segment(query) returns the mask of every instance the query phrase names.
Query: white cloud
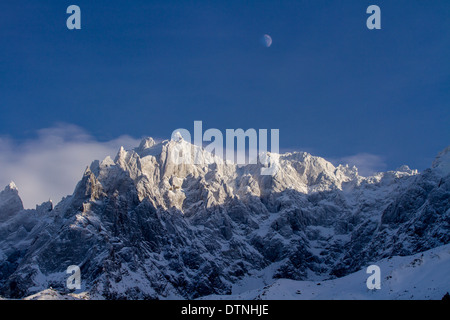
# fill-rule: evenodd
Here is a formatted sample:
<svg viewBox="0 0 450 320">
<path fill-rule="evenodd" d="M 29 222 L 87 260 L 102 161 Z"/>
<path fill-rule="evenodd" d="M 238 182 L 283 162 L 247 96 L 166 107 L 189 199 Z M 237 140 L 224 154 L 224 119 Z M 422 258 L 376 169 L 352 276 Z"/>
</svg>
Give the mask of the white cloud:
<svg viewBox="0 0 450 320">
<path fill-rule="evenodd" d="M 63 197 L 72 193 L 77 183 L 81 178 L 85 168 L 94 160 L 102 160 L 108 155 L 114 158 L 120 146 L 123 146 L 127 149 L 137 146 L 140 141 L 128 136 L 121 136 L 116 139 L 104 142 L 98 141 L 81 128 L 73 125 L 65 124 L 60 124 L 55 127 L 39 130 L 36 138 L 27 140 L 23 142 L 18 142 L 8 138 L 0 138 L 0 189 L 13 180 L 17 186 L 25 208 L 32 208 L 50 198 L 56 203 Z"/>
<path fill-rule="evenodd" d="M 332 161 L 333 163 L 338 164 L 347 164 L 350 166 L 356 166 L 360 175 L 365 176 L 369 176 L 374 174 L 374 173 L 386 170 L 387 166 L 384 157 L 377 155 L 366 153 L 359 153 L 354 155 L 343 157 L 339 159 Z"/>
</svg>

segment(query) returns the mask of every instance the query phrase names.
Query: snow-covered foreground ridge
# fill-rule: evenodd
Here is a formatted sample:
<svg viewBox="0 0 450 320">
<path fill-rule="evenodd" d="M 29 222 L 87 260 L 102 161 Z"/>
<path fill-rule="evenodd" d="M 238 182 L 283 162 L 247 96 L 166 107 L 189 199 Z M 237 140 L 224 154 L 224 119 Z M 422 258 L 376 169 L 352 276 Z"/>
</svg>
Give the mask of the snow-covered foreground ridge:
<svg viewBox="0 0 450 320">
<path fill-rule="evenodd" d="M 242 286 L 237 286 L 239 293 L 228 295 L 212 295 L 200 298 L 204 300 L 333 300 L 337 299 L 344 300 L 441 300 L 449 290 L 450 286 L 450 245 L 444 245 L 415 255 L 403 257 L 396 256 L 383 259 L 375 263 L 381 269 L 381 289 L 369 290 L 366 285 L 368 275 L 365 268 L 359 271 L 337 279 L 321 281 L 299 281 L 287 279 L 279 279 L 270 284 L 256 289 L 244 291 Z"/>
<path fill-rule="evenodd" d="M 73 193 L 54 207 L 51 202 L 41 204 L 34 210 L 25 210 L 13 182 L 0 193 L 0 295 L 9 298 L 23 298 L 50 288 L 64 295 L 71 291 L 66 287 L 67 267 L 74 264 L 80 267 L 82 288 L 77 292 L 94 299 L 178 299 L 231 294 L 243 283 L 263 281 L 269 285 L 277 279 L 288 279 L 300 281 L 322 281 L 333 278 L 328 283 L 336 283 L 375 262 L 395 256 L 409 256 L 450 243 L 450 146 L 440 153 L 430 168 L 420 173 L 406 167 L 368 177 L 359 176 L 356 168 L 341 165 L 336 167 L 325 159 L 302 152 L 279 155 L 278 168 L 274 176 L 262 176 L 259 164 L 240 166 L 213 159 L 213 155 L 184 141 L 165 141 L 158 143 L 147 137 L 137 148 L 127 151 L 121 148 L 116 157 L 93 162 L 86 170 Z M 174 163 L 169 160 L 181 153 L 205 157 L 204 164 Z M 398 292 L 389 297 L 402 298 Z M 444 286 L 450 286 L 446 277 Z"/>
</svg>

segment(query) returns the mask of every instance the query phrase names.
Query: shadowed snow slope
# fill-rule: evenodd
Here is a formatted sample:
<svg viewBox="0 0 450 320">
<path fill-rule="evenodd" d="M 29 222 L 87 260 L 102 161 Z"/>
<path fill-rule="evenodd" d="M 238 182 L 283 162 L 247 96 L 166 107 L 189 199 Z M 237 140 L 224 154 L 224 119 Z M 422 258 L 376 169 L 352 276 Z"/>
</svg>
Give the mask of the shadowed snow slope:
<svg viewBox="0 0 450 320">
<path fill-rule="evenodd" d="M 332 280 L 320 281 L 298 281 L 286 279 L 280 279 L 261 288 L 242 292 L 243 287 L 240 288 L 241 293 L 223 296 L 217 295 L 205 296 L 202 300 L 220 300 L 224 299 L 237 300 L 310 300 L 316 299 L 321 300 L 362 300 L 410 300 L 414 299 L 421 300 L 440 300 L 449 291 L 450 279 L 450 245 L 446 245 L 410 256 L 404 257 L 394 256 L 374 263 L 380 267 L 381 273 L 380 289 L 368 289 L 366 283 L 369 276 L 364 269 L 346 276 Z"/>
</svg>

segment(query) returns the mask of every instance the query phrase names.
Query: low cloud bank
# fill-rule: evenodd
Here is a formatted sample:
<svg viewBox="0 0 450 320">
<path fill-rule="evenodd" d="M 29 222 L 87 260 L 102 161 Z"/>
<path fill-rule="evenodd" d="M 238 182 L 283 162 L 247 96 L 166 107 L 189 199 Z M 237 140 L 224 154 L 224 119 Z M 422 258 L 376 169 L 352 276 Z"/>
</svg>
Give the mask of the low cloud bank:
<svg viewBox="0 0 450 320">
<path fill-rule="evenodd" d="M 17 186 L 25 208 L 34 208 L 38 204 L 51 199 L 56 203 L 63 197 L 72 193 L 76 184 L 81 178 L 85 168 L 95 159 L 103 160 L 108 155 L 114 158 L 120 146 L 131 148 L 139 145 L 139 140 L 128 136 L 122 136 L 109 141 L 98 141 L 83 129 L 74 125 L 60 124 L 54 127 L 39 130 L 36 138 L 20 142 L 7 138 L 0 138 L 0 190 L 13 180 Z"/>
</svg>

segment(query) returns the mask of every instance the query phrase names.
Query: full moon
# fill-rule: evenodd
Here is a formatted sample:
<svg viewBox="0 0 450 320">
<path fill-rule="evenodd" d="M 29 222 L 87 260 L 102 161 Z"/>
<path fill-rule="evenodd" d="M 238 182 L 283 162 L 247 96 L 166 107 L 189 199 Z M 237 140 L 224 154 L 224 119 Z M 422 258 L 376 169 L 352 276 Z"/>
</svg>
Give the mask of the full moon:
<svg viewBox="0 0 450 320">
<path fill-rule="evenodd" d="M 264 43 L 266 47 L 270 47 L 272 44 L 272 39 L 270 35 L 266 34 L 262 37 L 264 38 Z"/>
</svg>

